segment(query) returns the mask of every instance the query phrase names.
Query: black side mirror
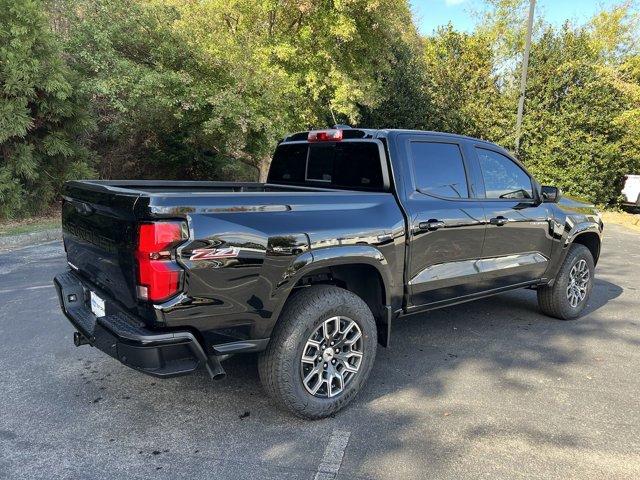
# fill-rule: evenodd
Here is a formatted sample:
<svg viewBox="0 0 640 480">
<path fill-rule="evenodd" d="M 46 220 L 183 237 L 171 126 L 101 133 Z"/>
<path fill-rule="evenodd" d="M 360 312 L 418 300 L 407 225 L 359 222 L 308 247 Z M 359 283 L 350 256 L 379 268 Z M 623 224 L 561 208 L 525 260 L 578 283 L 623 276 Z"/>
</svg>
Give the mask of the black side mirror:
<svg viewBox="0 0 640 480">
<path fill-rule="evenodd" d="M 542 186 L 541 191 L 543 203 L 558 203 L 561 197 L 561 191 L 558 187 L 552 186 Z"/>
</svg>

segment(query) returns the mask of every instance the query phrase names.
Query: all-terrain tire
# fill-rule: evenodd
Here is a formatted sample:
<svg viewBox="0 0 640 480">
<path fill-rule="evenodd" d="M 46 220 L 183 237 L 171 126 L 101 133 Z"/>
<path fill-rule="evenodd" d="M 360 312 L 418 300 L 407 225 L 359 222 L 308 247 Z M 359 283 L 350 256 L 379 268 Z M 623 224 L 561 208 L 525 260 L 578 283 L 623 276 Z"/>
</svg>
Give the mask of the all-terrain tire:
<svg viewBox="0 0 640 480">
<path fill-rule="evenodd" d="M 351 402 L 367 380 L 375 359 L 377 340 L 376 322 L 371 311 L 362 298 L 347 290 L 329 285 L 313 285 L 294 293 L 284 307 L 266 350 L 260 354 L 258 362 L 259 374 L 264 388 L 274 400 L 298 416 L 309 419 L 318 419 L 332 415 Z M 335 316 L 346 317 L 356 322 L 362 334 L 362 358 L 358 371 L 340 393 L 331 398 L 321 398 L 310 393 L 303 384 L 301 358 L 307 341 L 324 321 Z"/>
<path fill-rule="evenodd" d="M 586 246 L 579 244 L 572 244 L 552 286 L 538 287 L 537 294 L 539 307 L 546 315 L 563 320 L 568 320 L 578 318 L 586 306 L 590 297 L 594 282 L 594 260 L 590 251 Z M 571 282 L 571 275 L 572 269 L 582 261 L 584 260 L 589 273 L 589 278 L 586 288 L 586 297 L 575 306 L 572 306 L 570 300 L 566 294 Z"/>
</svg>

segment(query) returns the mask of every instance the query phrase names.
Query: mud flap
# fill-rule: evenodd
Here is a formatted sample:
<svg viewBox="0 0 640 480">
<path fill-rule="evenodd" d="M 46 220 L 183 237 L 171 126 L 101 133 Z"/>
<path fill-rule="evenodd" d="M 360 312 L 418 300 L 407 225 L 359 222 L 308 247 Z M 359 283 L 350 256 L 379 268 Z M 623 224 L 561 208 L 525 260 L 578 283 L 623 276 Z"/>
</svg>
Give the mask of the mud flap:
<svg viewBox="0 0 640 480">
<path fill-rule="evenodd" d="M 391 326 L 392 320 L 392 313 L 391 306 L 383 306 L 382 314 L 377 320 L 376 324 L 377 326 L 378 342 L 381 346 L 385 347 L 389 347 L 390 345 Z"/>
</svg>

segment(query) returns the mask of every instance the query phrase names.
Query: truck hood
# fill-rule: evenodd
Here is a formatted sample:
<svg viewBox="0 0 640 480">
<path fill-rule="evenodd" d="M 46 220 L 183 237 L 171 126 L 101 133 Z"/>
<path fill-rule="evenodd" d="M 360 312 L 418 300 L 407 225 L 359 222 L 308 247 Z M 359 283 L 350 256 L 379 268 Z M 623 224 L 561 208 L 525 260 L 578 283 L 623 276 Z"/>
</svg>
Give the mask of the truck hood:
<svg viewBox="0 0 640 480">
<path fill-rule="evenodd" d="M 598 211 L 595 205 L 587 200 L 575 197 L 570 196 L 563 194 L 558 203 L 558 206 L 563 210 L 568 213 L 575 213 L 587 215 L 598 215 Z"/>
</svg>

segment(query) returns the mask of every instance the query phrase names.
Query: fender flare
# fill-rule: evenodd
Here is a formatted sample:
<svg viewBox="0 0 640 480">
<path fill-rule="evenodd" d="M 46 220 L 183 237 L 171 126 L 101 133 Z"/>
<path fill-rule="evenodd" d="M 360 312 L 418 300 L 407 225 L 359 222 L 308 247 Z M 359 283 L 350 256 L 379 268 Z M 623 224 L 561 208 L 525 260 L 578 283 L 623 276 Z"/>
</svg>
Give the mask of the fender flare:
<svg viewBox="0 0 640 480">
<path fill-rule="evenodd" d="M 570 230 L 564 243 L 562 262 L 568 252 L 568 247 L 573 244 L 578 237 L 584 234 L 591 233 L 597 235 L 598 239 L 597 252 L 594 256 L 594 263 L 597 264 L 601 252 L 602 238 L 602 230 L 603 226 L 601 222 L 597 223 L 589 221 L 585 222 L 581 222 L 577 224 Z"/>
<path fill-rule="evenodd" d="M 306 275 L 320 269 L 333 266 L 342 266 L 352 264 L 365 264 L 374 267 L 381 277 L 384 294 L 384 302 L 386 306 L 391 304 L 391 293 L 393 285 L 392 277 L 388 262 L 382 253 L 374 247 L 369 245 L 351 245 L 347 246 L 337 246 L 308 251 L 298 256 L 292 264 L 285 272 L 274 289 L 274 296 L 282 297 L 274 316 L 278 317 L 295 284 Z"/>
<path fill-rule="evenodd" d="M 561 248 L 557 255 L 557 260 L 553 262 L 554 264 L 554 268 L 550 273 L 549 278 L 551 279 L 550 284 L 554 283 L 556 276 L 568 253 L 570 247 L 579 236 L 588 233 L 594 233 L 599 237 L 598 256 L 600 252 L 602 229 L 602 225 L 603 224 L 591 221 L 586 221 L 574 222 L 568 218 L 564 226 L 564 239 L 559 242 Z M 598 258 L 593 259 L 597 263 Z"/>
<path fill-rule="evenodd" d="M 586 222 L 581 222 L 574 225 L 570 230 L 564 243 L 563 247 L 569 247 L 579 235 L 586 233 L 593 233 L 597 234 L 600 239 L 601 235 L 601 229 L 599 225 L 593 222 L 588 221 Z"/>
</svg>

